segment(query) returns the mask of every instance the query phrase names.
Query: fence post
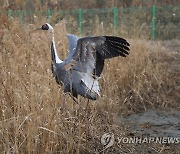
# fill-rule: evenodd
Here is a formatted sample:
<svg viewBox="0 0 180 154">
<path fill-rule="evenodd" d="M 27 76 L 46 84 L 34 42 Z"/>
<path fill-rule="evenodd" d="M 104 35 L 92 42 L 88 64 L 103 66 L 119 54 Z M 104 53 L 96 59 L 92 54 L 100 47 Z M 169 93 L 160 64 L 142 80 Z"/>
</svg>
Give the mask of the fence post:
<svg viewBox="0 0 180 154">
<path fill-rule="evenodd" d="M 23 22 L 23 11 L 22 10 L 18 10 L 19 22 L 21 25 Z"/>
<path fill-rule="evenodd" d="M 82 9 L 80 7 L 78 10 L 79 24 L 80 35 L 81 33 L 82 35 Z"/>
<path fill-rule="evenodd" d="M 12 16 L 12 10 L 8 10 L 8 18 L 11 18 Z"/>
<path fill-rule="evenodd" d="M 115 32 L 117 29 L 117 8 L 115 6 L 113 9 L 113 17 L 114 25 L 113 23 L 114 27 Z"/>
<path fill-rule="evenodd" d="M 48 9 L 47 14 L 48 21 L 50 21 L 51 13 L 52 13 L 50 9 Z"/>
<path fill-rule="evenodd" d="M 156 38 L 156 5 L 153 5 L 152 8 L 152 40 L 155 40 Z"/>
<path fill-rule="evenodd" d="M 44 6 L 44 0 L 40 0 L 41 2 L 41 6 Z"/>
</svg>

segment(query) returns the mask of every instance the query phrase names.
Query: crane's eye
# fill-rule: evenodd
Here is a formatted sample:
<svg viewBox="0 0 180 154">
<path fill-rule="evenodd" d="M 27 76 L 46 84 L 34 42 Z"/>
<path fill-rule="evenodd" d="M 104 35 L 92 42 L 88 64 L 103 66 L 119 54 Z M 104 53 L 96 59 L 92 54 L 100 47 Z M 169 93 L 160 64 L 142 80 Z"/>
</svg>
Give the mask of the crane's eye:
<svg viewBox="0 0 180 154">
<path fill-rule="evenodd" d="M 49 28 L 50 27 L 46 24 L 42 25 L 41 29 L 44 30 L 48 30 Z"/>
</svg>

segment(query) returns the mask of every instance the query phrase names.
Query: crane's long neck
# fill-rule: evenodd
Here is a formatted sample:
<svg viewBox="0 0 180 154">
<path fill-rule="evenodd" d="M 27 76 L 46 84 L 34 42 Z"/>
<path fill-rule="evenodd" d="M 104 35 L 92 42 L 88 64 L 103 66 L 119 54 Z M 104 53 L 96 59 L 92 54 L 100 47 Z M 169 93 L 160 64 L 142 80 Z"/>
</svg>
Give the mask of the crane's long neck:
<svg viewBox="0 0 180 154">
<path fill-rule="evenodd" d="M 55 43 L 54 30 L 52 32 L 52 38 L 51 51 L 52 61 L 56 63 L 62 63 L 63 61 L 59 59 L 57 52 Z"/>
</svg>

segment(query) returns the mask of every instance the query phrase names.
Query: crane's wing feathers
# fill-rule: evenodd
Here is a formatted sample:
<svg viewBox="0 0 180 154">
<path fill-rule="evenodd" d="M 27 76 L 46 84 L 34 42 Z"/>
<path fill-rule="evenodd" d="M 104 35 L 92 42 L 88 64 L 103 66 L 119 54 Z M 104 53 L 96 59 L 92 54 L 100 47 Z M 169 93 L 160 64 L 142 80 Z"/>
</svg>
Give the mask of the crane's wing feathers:
<svg viewBox="0 0 180 154">
<path fill-rule="evenodd" d="M 90 37 L 80 38 L 77 42 L 76 50 L 75 50 L 73 54 L 72 59 L 78 62 L 79 63 L 72 68 L 85 72 L 94 73 L 92 74 L 99 77 L 103 69 L 104 65 L 104 60 L 107 59 L 114 57 L 120 56 L 125 57 L 129 54 L 129 47 L 130 45 L 125 39 L 117 37 L 111 36 L 100 36 L 96 37 Z"/>
<path fill-rule="evenodd" d="M 104 59 L 113 58 L 111 57 L 121 56 L 126 57 L 129 53 L 128 54 L 129 49 L 128 46 L 130 45 L 125 39 L 117 37 L 111 36 L 104 36 L 105 38 L 105 40 L 103 44 L 99 45 L 97 45 L 96 49 L 101 55 Z"/>
<path fill-rule="evenodd" d="M 76 36 L 71 34 L 67 34 L 69 45 L 69 51 L 66 59 L 64 60 L 68 62 L 68 61 L 72 59 L 72 57 L 74 54 L 77 44 L 79 37 Z"/>
<path fill-rule="evenodd" d="M 104 64 L 105 59 L 120 56 L 126 57 L 129 53 L 129 44 L 125 39 L 111 36 L 86 37 L 82 38 L 77 38 L 73 36 L 68 36 L 69 42 L 69 48 L 70 50 L 67 57 L 64 61 L 63 64 L 63 68 L 66 70 L 73 70 L 78 71 L 81 78 L 81 82 L 80 85 L 85 87 L 86 91 L 85 89 L 86 96 L 90 96 L 92 99 L 96 99 L 96 96 L 99 95 L 99 89 L 98 78 L 101 74 L 103 70 Z"/>
<path fill-rule="evenodd" d="M 75 36 L 77 35 L 67 34 L 67 36 L 69 44 L 69 50 L 70 52 L 73 51 L 76 47 L 79 37 Z"/>
<path fill-rule="evenodd" d="M 104 66 L 104 61 L 105 61 L 97 51 L 96 55 L 96 59 L 95 68 L 93 72 L 93 76 L 94 75 L 98 77 L 100 77 L 101 74 L 103 70 Z"/>
</svg>

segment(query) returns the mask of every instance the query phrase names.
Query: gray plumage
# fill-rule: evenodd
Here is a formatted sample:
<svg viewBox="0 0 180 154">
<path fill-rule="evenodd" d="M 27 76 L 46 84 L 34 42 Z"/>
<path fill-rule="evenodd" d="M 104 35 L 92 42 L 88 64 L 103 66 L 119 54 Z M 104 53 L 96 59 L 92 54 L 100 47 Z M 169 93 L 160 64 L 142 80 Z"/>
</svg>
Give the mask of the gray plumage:
<svg viewBox="0 0 180 154">
<path fill-rule="evenodd" d="M 43 30 L 50 30 L 53 34 L 52 42 L 51 46 L 52 68 L 52 72 L 58 84 L 62 84 L 65 92 L 71 92 L 72 96 L 76 97 L 80 95 L 87 98 L 92 100 L 96 100 L 100 93 L 98 80 L 103 70 L 104 64 L 105 59 L 107 59 L 119 56 L 126 57 L 129 53 L 129 43 L 125 39 L 117 37 L 111 36 L 106 36 L 86 37 L 80 38 L 74 35 L 69 34 L 67 35 L 69 43 L 69 52 L 65 60 L 63 62 L 58 58 L 55 46 L 54 35 L 54 31 L 51 25 L 47 23 L 40 28 Z"/>
</svg>

